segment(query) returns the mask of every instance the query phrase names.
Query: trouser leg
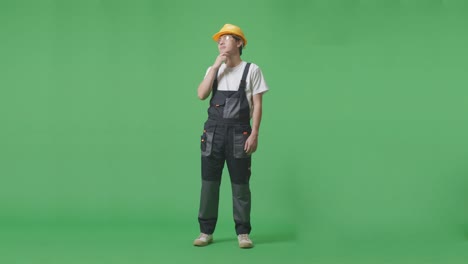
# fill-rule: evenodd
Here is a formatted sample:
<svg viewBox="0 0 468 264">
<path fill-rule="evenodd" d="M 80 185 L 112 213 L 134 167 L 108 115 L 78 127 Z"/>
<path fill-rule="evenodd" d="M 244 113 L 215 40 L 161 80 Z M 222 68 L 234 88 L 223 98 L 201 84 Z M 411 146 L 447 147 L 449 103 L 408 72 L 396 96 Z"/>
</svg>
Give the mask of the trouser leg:
<svg viewBox="0 0 468 264">
<path fill-rule="evenodd" d="M 251 158 L 236 159 L 230 156 L 227 160 L 228 168 L 230 173 L 232 190 L 233 212 L 236 234 L 249 234 L 251 230 L 250 216 L 251 208 L 251 193 L 249 183 L 251 172 L 250 168 L 251 166 Z"/>
<path fill-rule="evenodd" d="M 200 232 L 207 234 L 213 234 L 216 226 L 218 214 L 219 197 L 220 181 L 210 181 L 202 180 L 200 203 L 198 218 L 199 223 L 200 227 Z"/>
<path fill-rule="evenodd" d="M 251 230 L 250 218 L 251 204 L 251 194 L 250 189 L 248 184 L 236 184 L 232 183 L 233 203 L 233 212 L 235 225 L 235 229 L 237 234 L 249 234 Z"/>
<path fill-rule="evenodd" d="M 202 182 L 198 220 L 201 232 L 207 234 L 213 234 L 216 226 L 218 215 L 219 198 L 221 177 L 225 162 L 224 149 L 224 134 L 222 129 L 218 129 L 213 138 L 213 142 L 211 154 L 208 156 L 202 156 L 201 162 L 202 172 Z"/>
</svg>

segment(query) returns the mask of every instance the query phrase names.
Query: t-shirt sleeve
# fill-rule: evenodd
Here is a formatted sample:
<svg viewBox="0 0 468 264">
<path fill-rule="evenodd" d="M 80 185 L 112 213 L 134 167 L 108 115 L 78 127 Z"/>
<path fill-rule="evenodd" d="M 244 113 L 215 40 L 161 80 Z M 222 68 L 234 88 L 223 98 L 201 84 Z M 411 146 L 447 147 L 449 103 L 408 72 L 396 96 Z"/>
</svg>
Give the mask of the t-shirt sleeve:
<svg viewBox="0 0 468 264">
<path fill-rule="evenodd" d="M 204 77 L 205 79 L 208 73 L 211 68 L 211 66 L 207 68 L 209 69 L 206 70 L 206 72 Z"/>
<path fill-rule="evenodd" d="M 264 79 L 263 75 L 260 68 L 257 68 L 252 71 L 251 78 L 252 95 L 254 95 L 267 92 L 269 89 L 268 85 L 267 84 Z"/>
</svg>

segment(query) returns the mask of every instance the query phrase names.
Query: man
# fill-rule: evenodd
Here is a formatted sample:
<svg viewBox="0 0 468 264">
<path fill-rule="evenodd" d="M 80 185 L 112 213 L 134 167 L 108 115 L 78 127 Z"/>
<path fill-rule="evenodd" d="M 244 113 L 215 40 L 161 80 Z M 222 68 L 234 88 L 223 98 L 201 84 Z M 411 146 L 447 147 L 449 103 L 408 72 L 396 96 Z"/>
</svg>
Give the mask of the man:
<svg viewBox="0 0 468 264">
<path fill-rule="evenodd" d="M 252 63 L 245 63 L 241 58 L 243 48 L 247 46 L 247 40 L 239 27 L 231 24 L 226 24 L 212 37 L 218 44 L 219 53 L 213 65 L 208 68 L 204 79 L 198 87 L 198 97 L 204 101 L 211 93 L 210 105 L 208 111 L 208 119 L 204 125 L 204 130 L 201 138 L 202 184 L 199 213 L 198 218 L 201 234 L 194 242 L 194 246 L 206 246 L 212 242 L 218 215 L 219 193 L 222 171 L 226 161 L 231 181 L 235 228 L 240 248 L 252 248 L 253 244 L 249 237 L 251 229 L 250 217 L 251 203 L 251 194 L 249 184 L 251 172 L 251 154 L 256 151 L 262 114 L 262 95 L 269 89 L 258 66 Z"/>
</svg>

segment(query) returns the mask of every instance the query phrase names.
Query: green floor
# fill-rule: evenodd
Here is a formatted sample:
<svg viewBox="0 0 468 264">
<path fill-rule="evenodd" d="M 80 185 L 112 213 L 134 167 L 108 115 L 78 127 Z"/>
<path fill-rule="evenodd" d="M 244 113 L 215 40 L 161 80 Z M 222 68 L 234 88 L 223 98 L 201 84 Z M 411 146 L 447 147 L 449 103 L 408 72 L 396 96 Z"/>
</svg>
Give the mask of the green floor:
<svg viewBox="0 0 468 264">
<path fill-rule="evenodd" d="M 197 234 L 196 229 L 188 222 L 153 224 L 113 224 L 61 225 L 56 223 L 52 226 L 43 225 L 7 227 L 3 226 L 0 232 L 0 263 L 21 264 L 43 263 L 48 264 L 81 264 L 180 263 L 338 263 L 344 264 L 353 263 L 364 263 L 453 264 L 465 264 L 468 259 L 468 238 L 423 241 L 419 239 L 401 240 L 389 240 L 383 236 L 380 240 L 364 241 L 332 241 L 326 238 L 302 237 L 292 232 L 277 232 L 271 227 L 261 228 L 251 236 L 255 243 L 254 249 L 238 249 L 236 239 L 229 228 L 220 228 L 215 235 L 215 243 L 203 248 L 194 247 L 191 243 Z"/>
</svg>

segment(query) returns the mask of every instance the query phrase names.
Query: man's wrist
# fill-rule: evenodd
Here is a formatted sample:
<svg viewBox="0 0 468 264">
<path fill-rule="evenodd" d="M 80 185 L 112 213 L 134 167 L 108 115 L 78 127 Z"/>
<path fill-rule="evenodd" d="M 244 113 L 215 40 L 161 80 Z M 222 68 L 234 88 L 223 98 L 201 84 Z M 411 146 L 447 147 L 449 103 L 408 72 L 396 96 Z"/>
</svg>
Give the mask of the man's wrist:
<svg viewBox="0 0 468 264">
<path fill-rule="evenodd" d="M 258 137 L 258 133 L 259 135 L 258 130 L 252 130 L 251 132 L 251 136 Z"/>
</svg>

